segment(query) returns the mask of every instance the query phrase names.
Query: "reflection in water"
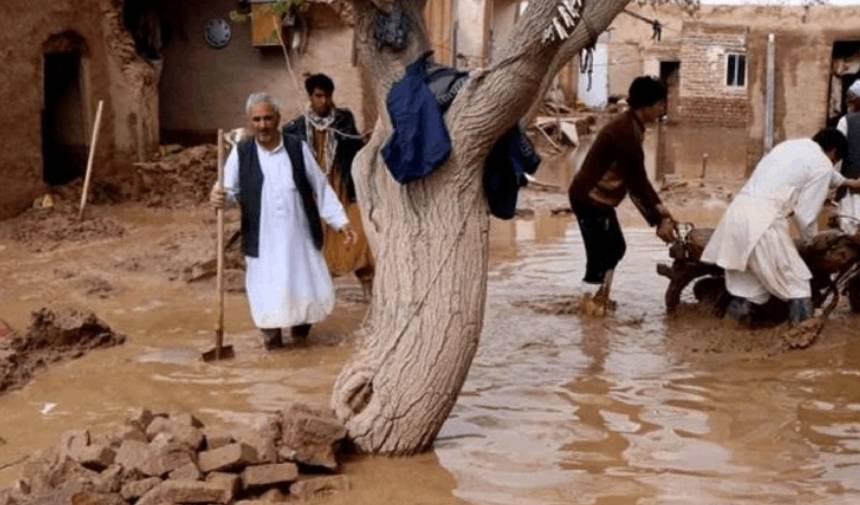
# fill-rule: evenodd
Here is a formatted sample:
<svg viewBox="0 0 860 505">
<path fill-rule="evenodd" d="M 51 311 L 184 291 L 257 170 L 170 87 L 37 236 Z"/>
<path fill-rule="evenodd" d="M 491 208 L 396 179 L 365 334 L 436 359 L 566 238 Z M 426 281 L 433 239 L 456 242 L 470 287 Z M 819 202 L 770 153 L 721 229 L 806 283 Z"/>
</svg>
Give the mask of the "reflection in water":
<svg viewBox="0 0 860 505">
<path fill-rule="evenodd" d="M 572 224 L 557 241 L 519 242 L 516 260 L 497 265 L 492 278 L 484 339 L 464 391 L 442 435 L 475 434 L 436 447 L 441 461 L 458 478 L 457 494 L 475 503 L 581 504 L 670 504 L 855 503 L 860 497 L 860 391 L 845 382 L 859 374 L 860 347 L 856 343 L 822 344 L 818 348 L 769 360 L 703 359 L 681 352 L 672 340 L 710 329 L 693 319 L 673 320 L 663 317 L 662 293 L 667 283 L 654 272 L 656 262 L 666 258 L 665 249 L 649 231 L 628 231 L 628 256 L 619 267 L 615 295 L 622 308 L 613 320 L 582 319 L 574 315 L 537 315 L 518 301 L 530 298 L 576 296 L 584 266 L 580 236 Z M 849 320 L 834 321 L 833 334 L 849 331 Z M 834 352 L 846 357 L 832 369 Z M 710 215 L 696 216 L 706 222 Z"/>
<path fill-rule="evenodd" d="M 570 219 L 537 214 L 533 219 L 492 223 L 493 254 L 485 328 L 480 348 L 463 391 L 432 453 L 406 459 L 352 458 L 344 465 L 354 482 L 354 491 L 319 502 L 336 504 L 456 504 L 747 505 L 799 503 L 837 505 L 859 503 L 860 482 L 860 341 L 836 337 L 858 333 L 842 310 L 816 348 L 765 360 L 689 354 L 673 342 L 714 328 L 691 314 L 672 320 L 663 316 L 662 294 L 667 282 L 655 274 L 655 264 L 667 254 L 650 230 L 627 231 L 628 255 L 618 269 L 615 294 L 621 309 L 609 320 L 539 314 L 519 301 L 542 298 L 563 299 L 577 295 L 584 266 L 581 237 Z M 206 422 L 249 423 L 259 411 L 273 411 L 296 399 L 325 405 L 336 374 L 355 346 L 349 333 L 363 317 L 363 304 L 341 302 L 336 315 L 316 328 L 310 344 L 268 354 L 261 349 L 242 296 L 228 296 L 227 340 L 237 347 L 237 359 L 212 365 L 199 362 L 195 355 L 210 344 L 212 317 L 210 289 L 129 276 L 116 297 L 85 302 L 129 339 L 127 344 L 48 369 L 23 390 L 0 396 L 0 435 L 10 443 L 0 448 L 0 465 L 54 443 L 62 431 L 87 426 L 106 427 L 121 420 L 129 406 L 145 405 L 164 410 L 199 410 Z M 3 317 L 20 326 L 28 310 L 51 297 L 47 288 L 18 275 L 0 295 Z M 360 288 L 350 279 L 339 281 L 339 300 L 351 299 Z M 47 259 L 21 257 L 27 268 L 51 268 Z M 7 484 L 17 475 L 15 469 L 0 472 L 0 484 Z M 0 275 L 8 279 L 12 265 L 3 262 Z"/>
</svg>

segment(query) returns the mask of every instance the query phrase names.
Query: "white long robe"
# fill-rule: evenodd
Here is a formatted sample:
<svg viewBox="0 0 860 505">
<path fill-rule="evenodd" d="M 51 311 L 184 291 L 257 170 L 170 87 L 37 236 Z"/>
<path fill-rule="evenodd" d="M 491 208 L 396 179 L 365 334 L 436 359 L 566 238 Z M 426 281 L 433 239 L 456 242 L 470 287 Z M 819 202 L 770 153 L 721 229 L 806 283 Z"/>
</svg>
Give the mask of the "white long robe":
<svg viewBox="0 0 860 505">
<path fill-rule="evenodd" d="M 845 195 L 839 202 L 838 212 L 840 216 L 848 216 L 839 220 L 840 228 L 843 232 L 854 235 L 856 233 L 860 222 L 860 194 L 849 191 Z M 839 121 L 836 128 L 847 137 L 848 135 L 848 128 L 847 117 L 843 116 Z"/>
<path fill-rule="evenodd" d="M 286 150 L 282 144 L 270 152 L 256 144 L 257 153 L 264 178 L 262 186 L 258 257 L 246 257 L 246 288 L 253 320 L 258 328 L 282 328 L 321 321 L 333 310 L 335 299 L 333 285 L 322 253 L 314 245 L 300 195 L 293 181 L 292 166 Z M 336 230 L 348 224 L 348 219 L 336 195 L 315 160 L 307 145 L 303 143 L 302 148 L 306 173 L 314 192 L 321 218 Z M 229 199 L 235 201 L 239 193 L 239 162 L 237 149 L 233 149 L 225 164 L 225 189 Z"/>
<path fill-rule="evenodd" d="M 844 180 L 817 143 L 809 139 L 799 139 L 782 142 L 759 162 L 750 178 L 728 208 L 703 252 L 702 261 L 718 265 L 726 270 L 726 286 L 731 295 L 749 299 L 755 303 L 764 303 L 772 294 L 784 300 L 809 297 L 811 273 L 799 255 L 790 234 L 789 218 L 793 217 L 804 239 L 810 239 L 817 231 L 817 218 L 831 186 L 840 186 Z"/>
</svg>

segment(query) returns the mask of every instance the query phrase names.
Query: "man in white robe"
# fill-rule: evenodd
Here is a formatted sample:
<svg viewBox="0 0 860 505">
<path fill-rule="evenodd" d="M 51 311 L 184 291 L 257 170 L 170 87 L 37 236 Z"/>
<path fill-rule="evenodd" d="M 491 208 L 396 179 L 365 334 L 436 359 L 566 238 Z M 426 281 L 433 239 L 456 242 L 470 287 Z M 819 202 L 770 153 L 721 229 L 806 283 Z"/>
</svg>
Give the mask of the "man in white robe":
<svg viewBox="0 0 860 505">
<path fill-rule="evenodd" d="M 249 130 L 254 136 L 233 148 L 226 162 L 224 188 L 214 187 L 210 200 L 216 208 L 224 206 L 225 200 L 239 203 L 242 208 L 243 249 L 246 261 L 246 288 L 253 320 L 263 333 L 265 348 L 270 349 L 282 346 L 282 328 L 290 327 L 294 338 L 305 338 L 310 330 L 310 325 L 324 319 L 333 310 L 335 299 L 333 285 L 321 249 L 321 220 L 340 232 L 345 242 L 351 245 L 355 237 L 341 203 L 317 164 L 307 144 L 298 139 L 280 134 L 280 109 L 270 95 L 256 92 L 249 97 L 246 106 Z"/>
<path fill-rule="evenodd" d="M 727 316 L 737 320 L 750 317 L 754 305 L 764 304 L 772 295 L 789 302 L 791 323 L 798 323 L 812 316 L 810 279 L 811 273 L 799 254 L 791 236 L 789 219 L 793 219 L 804 240 L 810 240 L 817 231 L 817 218 L 830 189 L 843 185 L 860 189 L 860 181 L 845 178 L 834 169 L 834 164 L 844 156 L 847 146 L 846 138 L 834 128 L 819 131 L 813 139 L 796 139 L 780 143 L 759 162 L 747 183 L 733 200 L 704 250 L 701 261 L 721 266 L 725 271 L 727 289 L 733 297 Z"/>
<path fill-rule="evenodd" d="M 860 173 L 860 80 L 856 80 L 849 88 L 846 94 L 846 103 L 848 113 L 839 120 L 837 128 L 848 140 L 848 151 L 841 164 L 840 173 L 849 178 L 857 177 Z M 850 234 L 856 233 L 860 224 L 860 194 L 850 191 L 838 194 L 838 214 L 843 217 L 839 218 L 840 229 L 844 232 Z"/>
</svg>

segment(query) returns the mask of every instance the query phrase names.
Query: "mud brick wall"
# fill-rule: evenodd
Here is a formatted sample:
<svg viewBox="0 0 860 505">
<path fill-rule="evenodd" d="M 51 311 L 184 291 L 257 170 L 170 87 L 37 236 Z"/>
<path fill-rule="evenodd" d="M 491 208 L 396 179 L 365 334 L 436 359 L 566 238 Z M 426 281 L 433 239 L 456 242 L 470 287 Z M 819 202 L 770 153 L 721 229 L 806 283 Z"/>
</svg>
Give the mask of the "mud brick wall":
<svg viewBox="0 0 860 505">
<path fill-rule="evenodd" d="M 680 100 L 679 115 L 689 124 L 733 127 L 745 127 L 749 117 L 748 93 L 749 73 L 747 72 L 745 86 L 727 86 L 726 81 L 728 55 L 734 53 L 746 55 L 747 28 L 738 26 L 708 25 L 697 23 L 685 23 L 682 35 L 680 57 L 682 64 L 680 87 Z"/>
<path fill-rule="evenodd" d="M 202 29 L 213 16 L 225 16 L 237 6 L 235 0 L 185 0 L 163 3 L 160 13 L 165 22 L 185 32 L 187 37 L 173 37 L 164 46 L 164 68 L 159 85 L 160 115 L 162 142 L 190 145 L 196 142 L 213 142 L 217 128 L 231 129 L 246 125 L 244 103 L 251 92 L 266 91 L 281 102 L 283 120 L 288 121 L 304 111 L 308 100 L 304 85 L 304 75 L 321 72 L 330 76 L 335 82 L 334 100 L 337 106 L 351 109 L 355 115 L 359 128 L 372 127 L 375 121 L 372 101 L 373 93 L 365 93 L 359 68 L 352 63 L 353 31 L 330 6 L 314 4 L 305 15 L 311 31 L 304 52 L 291 51 L 289 57 L 295 79 L 288 71 L 281 47 L 256 47 L 252 45 L 251 22 L 232 22 L 233 37 L 226 47 L 219 49 L 209 48 L 202 35 Z"/>
<path fill-rule="evenodd" d="M 80 71 L 81 104 L 69 115 L 74 121 L 81 147 L 88 145 L 98 100 L 105 101 L 94 172 L 99 176 L 124 169 L 156 149 L 158 144 L 158 101 L 154 71 L 150 65 L 137 56 L 131 37 L 122 25 L 121 0 L 2 0 L 0 4 L 0 56 L 5 65 L 0 80 L 0 100 L 3 108 L 0 137 L 0 219 L 16 214 L 30 206 L 34 198 L 47 189 L 43 180 L 43 136 L 42 118 L 45 101 L 45 64 L 47 55 L 67 52 L 71 44 L 80 49 Z"/>
</svg>

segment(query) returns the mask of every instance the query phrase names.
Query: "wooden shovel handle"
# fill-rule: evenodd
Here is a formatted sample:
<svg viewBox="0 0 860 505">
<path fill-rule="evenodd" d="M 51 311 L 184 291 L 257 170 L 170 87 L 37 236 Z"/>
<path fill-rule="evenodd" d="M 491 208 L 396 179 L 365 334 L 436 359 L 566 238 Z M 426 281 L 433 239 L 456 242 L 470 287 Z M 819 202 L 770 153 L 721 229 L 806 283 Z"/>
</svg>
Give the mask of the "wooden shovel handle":
<svg viewBox="0 0 860 505">
<path fill-rule="evenodd" d="M 216 281 L 217 299 L 216 342 L 215 341 L 216 353 L 216 359 L 220 359 L 223 342 L 224 314 L 224 229 L 224 210 L 222 206 L 216 210 L 217 222 Z M 217 152 L 218 188 L 224 190 L 224 139 L 223 130 L 218 129 Z"/>
</svg>

